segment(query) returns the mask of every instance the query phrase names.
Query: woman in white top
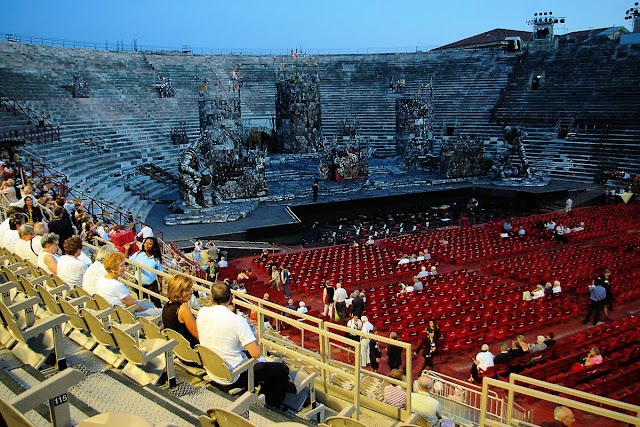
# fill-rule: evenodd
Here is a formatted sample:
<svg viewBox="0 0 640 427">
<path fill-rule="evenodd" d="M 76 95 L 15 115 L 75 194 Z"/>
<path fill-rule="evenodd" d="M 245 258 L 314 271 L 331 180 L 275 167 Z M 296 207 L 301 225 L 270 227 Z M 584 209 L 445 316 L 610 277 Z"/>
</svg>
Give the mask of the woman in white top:
<svg viewBox="0 0 640 427">
<path fill-rule="evenodd" d="M 59 236 L 55 233 L 47 233 L 41 237 L 41 243 L 43 248 L 42 252 L 38 256 L 37 266 L 41 268 L 48 274 L 57 274 L 57 263 L 60 256 L 58 244 L 59 244 Z M 35 238 L 40 238 L 36 236 Z"/>
<path fill-rule="evenodd" d="M 125 268 L 125 255 L 120 252 L 114 252 L 109 254 L 104 258 L 103 263 L 106 272 L 105 276 L 99 279 L 95 291 L 99 295 L 103 297 L 110 305 L 115 306 L 128 307 L 135 306 L 135 311 L 136 315 L 149 316 L 161 315 L 162 310 L 153 306 L 152 302 L 146 301 L 138 301 L 133 298 L 128 288 L 123 283 L 118 280 L 124 274 Z"/>
</svg>

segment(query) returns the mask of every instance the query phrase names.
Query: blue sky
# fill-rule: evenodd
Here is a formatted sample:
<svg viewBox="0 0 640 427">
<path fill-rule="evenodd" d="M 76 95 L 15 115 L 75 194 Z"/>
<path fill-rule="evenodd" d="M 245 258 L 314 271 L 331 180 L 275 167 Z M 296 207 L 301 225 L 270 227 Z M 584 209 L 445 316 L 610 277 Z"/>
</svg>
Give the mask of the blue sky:
<svg viewBox="0 0 640 427">
<path fill-rule="evenodd" d="M 306 51 L 344 50 L 433 48 L 496 28 L 530 30 L 526 21 L 532 18 L 534 12 L 553 12 L 555 16 L 566 17 L 566 24 L 557 26 L 556 33 L 623 25 L 630 27 L 630 22 L 624 20 L 626 10 L 634 5 L 634 1 L 610 0 L 509 0 L 460 0 L 454 1 L 412 0 L 316 0 L 247 1 L 187 0 L 180 1 L 156 0 L 83 0 L 0 0 L 0 32 L 59 39 L 114 45 L 119 41 L 130 47 L 136 39 L 139 46 L 170 47 L 190 46 L 194 48 L 222 49 L 283 50 L 300 47 Z"/>
</svg>

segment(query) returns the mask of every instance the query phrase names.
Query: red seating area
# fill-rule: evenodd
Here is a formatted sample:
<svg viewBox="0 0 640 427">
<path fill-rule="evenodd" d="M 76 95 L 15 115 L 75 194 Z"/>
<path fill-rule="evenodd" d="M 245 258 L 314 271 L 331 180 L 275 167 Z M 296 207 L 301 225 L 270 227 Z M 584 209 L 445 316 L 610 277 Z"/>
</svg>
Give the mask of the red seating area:
<svg viewBox="0 0 640 427">
<path fill-rule="evenodd" d="M 560 213 L 537 215 L 512 221 L 512 225 L 530 227 L 539 222 L 555 218 L 557 223 L 585 222 L 585 230 L 575 233 L 568 244 L 554 243 L 547 234 L 529 235 L 525 240 L 499 238 L 500 222 L 469 229 L 455 228 L 388 239 L 375 246 L 359 246 L 344 245 L 280 254 L 272 257 L 271 261 L 286 265 L 294 276 L 294 285 L 299 292 L 313 294 L 324 280 L 341 281 L 348 290 L 363 289 L 367 291 L 367 315 L 380 331 L 395 329 L 406 342 L 417 343 L 424 333 L 426 320 L 437 319 L 442 332 L 439 351 L 454 353 L 477 348 L 484 342 L 496 342 L 511 338 L 521 331 L 537 325 L 553 325 L 585 312 L 588 300 L 586 286 L 605 267 L 614 270 L 614 283 L 617 300 L 640 299 L 640 288 L 634 285 L 640 277 L 639 236 L 626 230 L 640 229 L 640 205 L 619 205 L 575 209 L 570 214 Z M 444 261 L 439 268 L 443 273 L 435 277 L 423 278 L 424 290 L 398 298 L 398 280 L 409 284 L 422 265 L 436 264 L 435 259 L 397 266 L 397 259 L 404 253 L 414 253 L 427 248 L 436 260 Z M 531 301 L 522 301 L 522 291 L 532 290 L 534 282 L 560 280 L 563 292 L 550 297 Z M 467 263 L 468 267 L 447 272 L 447 265 L 450 260 Z M 450 242 L 440 252 L 434 251 L 444 237 Z M 482 262 L 472 266 L 467 258 Z"/>
<path fill-rule="evenodd" d="M 640 376 L 640 318 L 636 316 L 626 318 L 612 323 L 598 326 L 572 336 L 557 343 L 553 350 L 535 365 L 524 370 L 523 375 L 634 404 L 640 403 L 640 398 L 638 382 Z M 571 366 L 587 353 L 590 347 L 598 347 L 603 357 L 603 363 L 577 372 L 570 372 Z"/>
<path fill-rule="evenodd" d="M 424 333 L 426 320 L 433 318 L 437 320 L 443 333 L 441 340 L 441 352 L 457 352 L 479 347 L 482 343 L 504 339 L 505 336 L 512 336 L 519 330 L 531 325 L 564 320 L 575 315 L 583 310 L 586 301 L 568 293 L 534 301 L 522 301 L 522 292 L 529 288 L 517 282 L 508 282 L 501 278 L 492 277 L 475 271 L 469 273 L 464 269 L 441 275 L 434 280 L 422 291 L 411 294 L 404 298 L 396 298 L 399 287 L 394 284 L 369 288 L 367 294 L 367 315 L 382 331 L 391 329 L 402 332 L 400 336 L 404 341 L 417 343 Z"/>
</svg>

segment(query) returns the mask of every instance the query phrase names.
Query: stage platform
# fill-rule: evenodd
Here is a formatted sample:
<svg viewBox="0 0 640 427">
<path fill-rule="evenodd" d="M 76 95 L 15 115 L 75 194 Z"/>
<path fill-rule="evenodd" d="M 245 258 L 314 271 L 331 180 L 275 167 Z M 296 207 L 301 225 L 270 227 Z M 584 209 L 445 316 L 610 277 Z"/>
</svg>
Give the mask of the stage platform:
<svg viewBox="0 0 640 427">
<path fill-rule="evenodd" d="M 480 201 L 480 209 L 491 204 L 503 204 L 507 210 L 536 210 L 553 203 L 562 203 L 570 195 L 574 201 L 574 207 L 603 193 L 601 185 L 541 178 L 496 180 L 487 178 L 468 178 L 447 180 L 425 172 L 399 173 L 400 167 L 391 165 L 386 161 L 371 161 L 369 177 L 352 180 L 321 181 L 318 200 L 313 202 L 311 188 L 314 178 L 312 161 L 295 161 L 283 155 L 278 162 L 269 166 L 269 196 L 261 199 L 224 203 L 207 210 L 204 214 L 211 216 L 213 223 L 186 223 L 174 225 L 167 225 L 168 218 L 175 220 L 175 216 L 166 204 L 155 205 L 146 221 L 153 227 L 162 231 L 164 240 L 176 242 L 180 247 L 189 247 L 189 240 L 198 238 L 220 240 L 249 240 L 259 242 L 281 242 L 286 235 L 285 243 L 295 244 L 295 235 L 301 232 L 304 224 L 316 222 L 320 219 L 336 218 L 382 207 L 403 207 L 452 204 L 462 212 L 472 196 Z"/>
</svg>

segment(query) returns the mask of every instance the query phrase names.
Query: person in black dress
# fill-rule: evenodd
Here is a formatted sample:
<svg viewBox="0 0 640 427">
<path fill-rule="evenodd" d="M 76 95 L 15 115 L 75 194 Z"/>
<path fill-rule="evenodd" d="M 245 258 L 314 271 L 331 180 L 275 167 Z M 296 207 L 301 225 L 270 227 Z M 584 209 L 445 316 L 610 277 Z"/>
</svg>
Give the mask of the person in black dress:
<svg viewBox="0 0 640 427">
<path fill-rule="evenodd" d="M 170 279 L 168 286 L 167 295 L 169 302 L 163 306 L 162 319 L 165 329 L 171 329 L 179 333 L 188 341 L 192 348 L 199 343 L 199 338 L 196 324 L 196 320 L 188 304 L 193 294 L 193 289 L 194 281 L 186 275 L 179 274 Z"/>
</svg>

